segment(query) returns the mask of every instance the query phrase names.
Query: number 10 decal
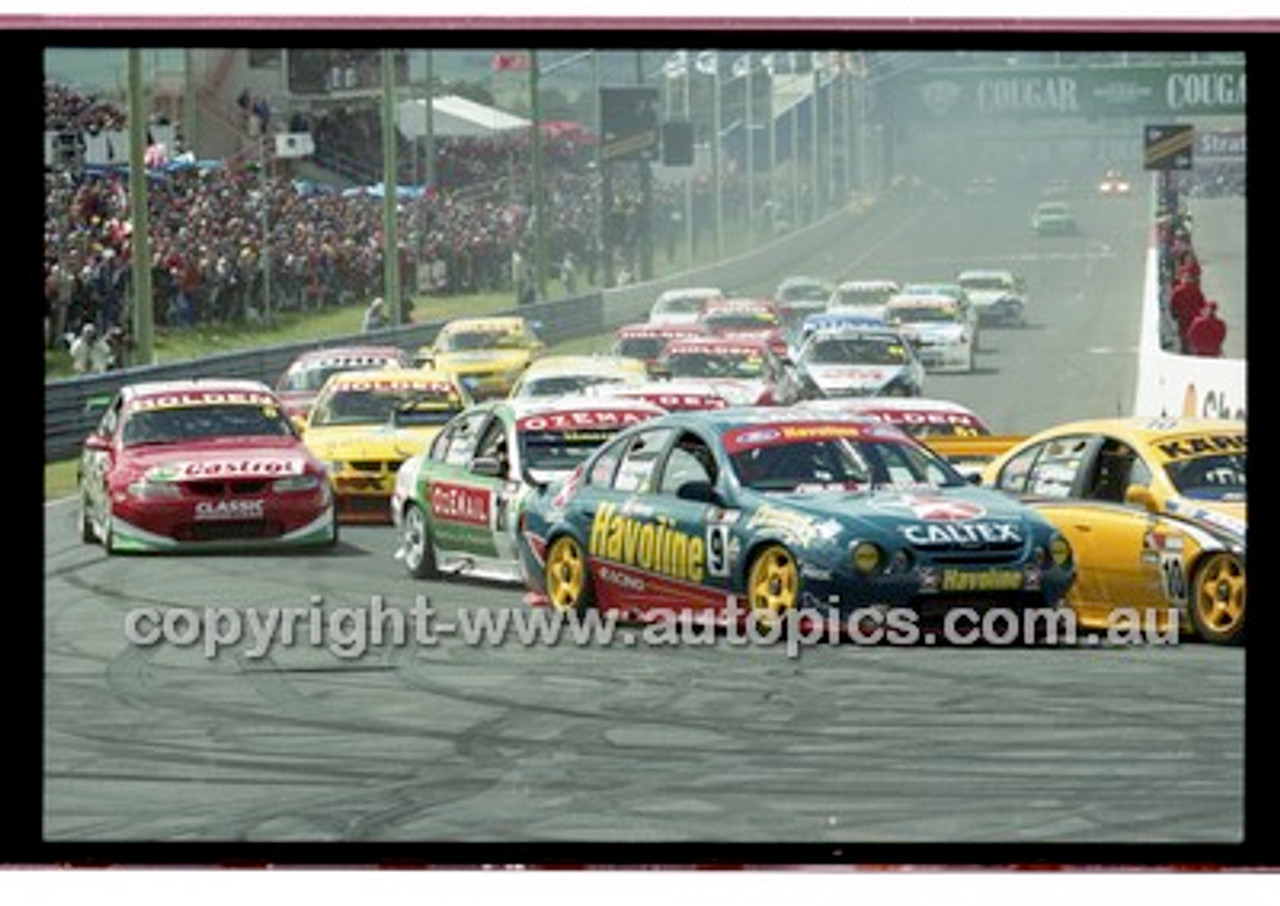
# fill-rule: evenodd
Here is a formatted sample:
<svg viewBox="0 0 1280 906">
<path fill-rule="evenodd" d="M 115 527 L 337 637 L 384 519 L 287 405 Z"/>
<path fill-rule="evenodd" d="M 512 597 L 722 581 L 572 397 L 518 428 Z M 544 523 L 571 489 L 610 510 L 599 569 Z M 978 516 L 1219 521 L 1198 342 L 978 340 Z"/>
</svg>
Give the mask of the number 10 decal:
<svg viewBox="0 0 1280 906">
<path fill-rule="evenodd" d="M 726 577 L 729 572 L 729 526 L 721 524 L 707 526 L 707 548 L 706 571 L 709 576 L 718 577 Z"/>
</svg>

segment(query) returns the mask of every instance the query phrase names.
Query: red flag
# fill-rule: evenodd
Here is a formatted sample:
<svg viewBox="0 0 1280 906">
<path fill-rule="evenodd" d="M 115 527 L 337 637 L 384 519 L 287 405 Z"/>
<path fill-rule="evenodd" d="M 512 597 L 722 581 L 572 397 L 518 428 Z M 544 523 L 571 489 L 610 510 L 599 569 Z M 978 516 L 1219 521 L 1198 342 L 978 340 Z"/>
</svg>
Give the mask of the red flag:
<svg viewBox="0 0 1280 906">
<path fill-rule="evenodd" d="M 491 62 L 491 68 L 495 71 L 510 71 L 523 72 L 529 69 L 530 63 L 528 55 L 523 52 L 499 52 L 494 55 Z"/>
</svg>

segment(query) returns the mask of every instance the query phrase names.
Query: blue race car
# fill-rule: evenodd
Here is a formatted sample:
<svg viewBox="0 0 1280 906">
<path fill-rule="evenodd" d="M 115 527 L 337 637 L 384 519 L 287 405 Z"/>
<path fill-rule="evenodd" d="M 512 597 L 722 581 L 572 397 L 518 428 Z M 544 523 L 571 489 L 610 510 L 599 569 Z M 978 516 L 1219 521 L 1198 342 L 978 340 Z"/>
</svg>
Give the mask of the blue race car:
<svg viewBox="0 0 1280 906">
<path fill-rule="evenodd" d="M 521 568 L 531 603 L 577 612 L 595 606 L 636 618 L 693 608 L 722 613 L 730 606 L 771 620 L 794 609 L 847 616 L 874 606 L 912 608 L 924 622 L 954 607 L 1059 607 L 1075 576 L 1071 547 L 1050 522 L 1013 498 L 974 485 L 898 427 L 851 415 L 737 407 L 671 413 L 621 431 L 561 482 L 525 500 L 518 519 Z"/>
</svg>

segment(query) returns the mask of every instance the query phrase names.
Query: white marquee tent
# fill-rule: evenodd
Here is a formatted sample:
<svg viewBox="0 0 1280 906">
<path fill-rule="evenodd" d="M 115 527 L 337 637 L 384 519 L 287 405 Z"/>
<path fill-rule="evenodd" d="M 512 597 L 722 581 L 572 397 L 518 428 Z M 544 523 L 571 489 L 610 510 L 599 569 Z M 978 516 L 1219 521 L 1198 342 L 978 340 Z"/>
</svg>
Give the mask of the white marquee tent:
<svg viewBox="0 0 1280 906">
<path fill-rule="evenodd" d="M 529 127 L 532 121 L 455 95 L 433 98 L 433 132 L 437 137 L 488 136 Z M 413 139 L 426 135 L 426 99 L 411 99 L 400 102 L 397 109 L 398 130 L 407 138 Z"/>
</svg>

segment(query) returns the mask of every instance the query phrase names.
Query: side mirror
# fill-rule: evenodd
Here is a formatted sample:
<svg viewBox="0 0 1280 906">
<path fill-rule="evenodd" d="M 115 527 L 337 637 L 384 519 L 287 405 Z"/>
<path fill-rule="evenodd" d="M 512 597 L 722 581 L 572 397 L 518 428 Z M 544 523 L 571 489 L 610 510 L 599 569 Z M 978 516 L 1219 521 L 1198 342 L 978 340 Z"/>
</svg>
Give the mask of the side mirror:
<svg viewBox="0 0 1280 906">
<path fill-rule="evenodd" d="M 1132 484 L 1126 488 L 1124 500 L 1126 504 L 1139 507 L 1153 513 L 1159 513 L 1159 508 L 1154 496 L 1146 485 Z"/>
<path fill-rule="evenodd" d="M 111 448 L 111 442 L 110 438 L 100 433 L 95 432 L 87 437 L 84 442 L 84 446 L 86 450 L 94 452 L 108 452 Z"/>
<path fill-rule="evenodd" d="M 505 477 L 505 470 L 499 459 L 492 457 L 476 457 L 470 461 L 468 468 L 470 472 L 484 477 L 499 478 Z"/>
<path fill-rule="evenodd" d="M 712 484 L 706 481 L 688 481 L 679 486 L 675 494 L 678 499 L 711 504 L 719 506 L 723 506 L 722 500 Z"/>
<path fill-rule="evenodd" d="M 651 377 L 657 380 L 666 380 L 671 378 L 671 372 L 668 366 L 659 363 L 655 363 L 649 366 L 648 370 Z"/>
<path fill-rule="evenodd" d="M 309 417 L 307 413 L 299 413 L 290 417 L 290 420 L 299 434 L 304 433 L 307 429 L 309 421 Z"/>
</svg>

